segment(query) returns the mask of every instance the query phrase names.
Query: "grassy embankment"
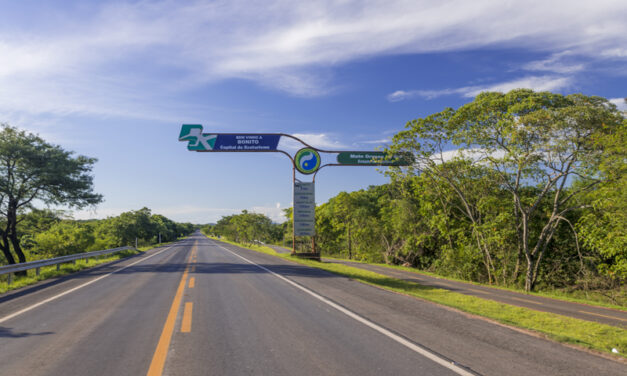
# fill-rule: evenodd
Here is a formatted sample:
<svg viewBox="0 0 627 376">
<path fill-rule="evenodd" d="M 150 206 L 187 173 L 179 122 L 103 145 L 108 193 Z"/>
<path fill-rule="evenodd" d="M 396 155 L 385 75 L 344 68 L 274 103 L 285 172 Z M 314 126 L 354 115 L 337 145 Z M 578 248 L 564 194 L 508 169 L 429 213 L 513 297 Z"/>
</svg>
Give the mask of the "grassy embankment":
<svg viewBox="0 0 627 376">
<path fill-rule="evenodd" d="M 568 292 L 556 289 L 552 290 L 535 291 L 527 294 L 571 302 L 579 303 L 596 306 L 620 310 L 627 311 L 627 296 L 625 296 L 627 288 L 623 287 L 622 297 L 617 298 L 621 303 L 626 302 L 622 305 L 613 304 L 611 299 L 606 295 L 599 292 L 591 291 L 587 292 L 583 291 L 578 291 Z M 348 261 L 373 265 L 414 273 L 419 275 L 421 274 L 437 278 L 454 281 L 472 284 L 477 286 L 481 286 L 522 293 L 526 292 L 519 288 L 504 286 L 497 286 L 446 276 L 444 276 L 410 267 L 395 265 L 391 265 L 379 263 L 372 263 L 356 260 L 350 260 L 343 258 L 330 257 L 326 256 L 324 258 L 343 261 Z"/>
<path fill-rule="evenodd" d="M 218 240 L 278 257 L 301 264 L 321 269 L 365 283 L 403 294 L 412 296 L 453 308 L 472 314 L 490 319 L 503 324 L 536 332 L 558 342 L 574 345 L 612 355 L 612 349 L 617 349 L 620 357 L 626 358 L 627 348 L 627 330 L 621 328 L 567 317 L 555 314 L 537 311 L 461 294 L 446 290 L 422 286 L 418 284 L 389 277 L 376 273 L 344 265 L 306 260 L 277 253 L 269 247 L 253 245 L 243 245 L 223 239 Z"/>
<path fill-rule="evenodd" d="M 0 294 L 34 284 L 47 279 L 66 275 L 99 265 L 115 261 L 137 254 L 137 251 L 129 250 L 108 255 L 81 260 L 77 260 L 76 264 L 72 263 L 65 263 L 60 265 L 60 269 L 57 272 L 56 265 L 44 267 L 40 268 L 40 276 L 36 275 L 35 269 L 28 270 L 26 276 L 14 276 L 11 285 L 8 284 L 8 275 L 4 275 L 0 276 Z M 143 252 L 158 246 L 157 244 L 139 247 L 138 252 Z M 166 245 L 171 243 L 161 243 L 161 246 Z"/>
</svg>

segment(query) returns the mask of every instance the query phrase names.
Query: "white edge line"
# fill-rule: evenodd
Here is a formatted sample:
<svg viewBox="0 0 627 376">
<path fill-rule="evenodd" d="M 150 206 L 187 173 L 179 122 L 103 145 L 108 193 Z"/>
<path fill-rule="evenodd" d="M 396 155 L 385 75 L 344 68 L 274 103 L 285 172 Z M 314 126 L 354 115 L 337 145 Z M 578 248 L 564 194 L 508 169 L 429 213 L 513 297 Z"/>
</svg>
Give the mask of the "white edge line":
<svg viewBox="0 0 627 376">
<path fill-rule="evenodd" d="M 47 303 L 57 299 L 89 285 L 132 266 L 140 262 L 144 261 L 153 257 L 171 248 L 171 246 L 167 248 L 130 264 L 122 268 L 107 274 L 75 287 L 71 289 L 57 295 L 51 297 L 13 313 L 1 318 L 0 319 L 0 323 L 2 323 Z"/>
<path fill-rule="evenodd" d="M 302 291 L 330 306 L 361 323 L 384 335 L 402 345 L 442 366 L 460 375 L 467 376 L 474 376 L 474 374 L 454 364 L 447 360 L 440 357 L 410 341 L 384 328 L 361 316 L 343 307 L 287 278 L 251 261 L 244 257 L 227 249 L 219 244 L 214 242 L 219 247 L 253 265 L 254 265 Z"/>
</svg>

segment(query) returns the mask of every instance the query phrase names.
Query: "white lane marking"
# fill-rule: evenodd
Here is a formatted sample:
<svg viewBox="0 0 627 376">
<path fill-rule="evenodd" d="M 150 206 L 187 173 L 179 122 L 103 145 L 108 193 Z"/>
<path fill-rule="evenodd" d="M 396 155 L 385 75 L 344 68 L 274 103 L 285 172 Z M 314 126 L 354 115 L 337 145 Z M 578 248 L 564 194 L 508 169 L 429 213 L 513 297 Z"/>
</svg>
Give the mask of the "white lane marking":
<svg viewBox="0 0 627 376">
<path fill-rule="evenodd" d="M 4 317 L 0 318 L 0 324 L 6 321 L 29 311 L 54 300 L 94 283 L 109 276 L 113 274 L 121 271 L 134 265 L 138 263 L 149 259 L 171 248 L 171 246 L 167 248 L 149 256 L 141 259 L 126 266 L 120 269 L 99 277 L 83 284 L 82 284 L 64 292 L 46 299 L 42 301 L 27 307 Z"/>
<path fill-rule="evenodd" d="M 217 243 L 214 244 L 232 254 L 280 279 L 298 289 L 306 293 L 341 312 L 359 322 L 369 327 L 417 353 L 454 372 L 459 375 L 468 376 L 474 376 L 474 374 L 464 369 L 449 361 L 438 356 L 416 344 L 384 328 L 361 316 L 343 307 L 287 278 L 251 261 L 246 258 L 231 251 Z"/>
</svg>

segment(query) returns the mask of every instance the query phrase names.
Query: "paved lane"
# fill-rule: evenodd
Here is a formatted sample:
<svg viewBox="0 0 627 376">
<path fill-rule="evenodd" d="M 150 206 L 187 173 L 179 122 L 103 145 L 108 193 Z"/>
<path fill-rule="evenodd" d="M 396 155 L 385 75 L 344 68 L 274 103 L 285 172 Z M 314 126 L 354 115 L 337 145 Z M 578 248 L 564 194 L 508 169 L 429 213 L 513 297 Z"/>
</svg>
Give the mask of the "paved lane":
<svg viewBox="0 0 627 376">
<path fill-rule="evenodd" d="M 440 354 L 480 374 L 493 375 L 622 375 L 627 369 L 625 365 L 497 325 L 413 298 L 393 293 L 357 282 L 322 271 L 299 266 L 282 259 L 258 253 L 222 243 L 219 248 L 230 250 L 275 272 L 338 303 L 359 315 L 430 350 L 436 354 Z"/>
<path fill-rule="evenodd" d="M 377 265 L 366 264 L 344 260 L 324 259 L 325 262 L 338 263 L 375 272 L 380 274 L 407 281 L 414 282 L 424 285 L 453 291 L 467 295 L 471 295 L 504 303 L 545 312 L 549 312 L 579 319 L 627 328 L 627 311 L 612 309 L 565 301 L 484 286 L 438 278 L 408 271 L 399 270 Z"/>
<path fill-rule="evenodd" d="M 621 375 L 625 373 L 625 365 L 466 316 L 420 300 L 382 290 L 322 271 L 211 240 L 197 234 L 184 242 L 112 265 L 87 272 L 41 288 L 0 297 L 0 364 L 3 375 L 143 375 L 153 370 L 154 374 L 177 375 L 339 375 L 454 375 L 469 372 L 498 375 Z M 106 277 L 10 319 L 2 319 L 32 304 L 106 275 Z"/>
<path fill-rule="evenodd" d="M 183 241 L 172 247 L 150 251 L 146 255 L 128 260 L 122 263 L 81 273 L 54 286 L 33 292 L 38 301 L 56 296 L 60 291 L 66 291 L 113 272 L 117 272 L 84 287 L 6 321 L 0 323 L 0 364 L 3 375 L 139 375 L 146 374 L 164 318 L 190 247 L 190 241 Z M 17 295 L 0 304 L 1 319 L 6 316 L 5 305 L 10 305 L 12 310 L 28 308 L 35 302 L 31 294 Z M 127 268 L 121 267 L 141 260 L 145 260 Z"/>
</svg>

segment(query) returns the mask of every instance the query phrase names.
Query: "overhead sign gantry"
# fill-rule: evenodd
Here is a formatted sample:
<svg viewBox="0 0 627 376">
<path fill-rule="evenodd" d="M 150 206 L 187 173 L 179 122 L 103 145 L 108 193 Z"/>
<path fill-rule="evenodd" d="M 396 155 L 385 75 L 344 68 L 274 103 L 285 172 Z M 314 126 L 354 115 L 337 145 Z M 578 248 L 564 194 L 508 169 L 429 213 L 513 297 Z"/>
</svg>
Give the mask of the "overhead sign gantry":
<svg viewBox="0 0 627 376">
<path fill-rule="evenodd" d="M 315 249 L 315 175 L 321 168 L 329 166 L 407 166 L 413 164 L 413 159 L 410 154 L 390 155 L 380 151 L 333 151 L 314 148 L 298 138 L 288 134 L 278 133 L 263 134 L 259 133 L 203 133 L 203 126 L 198 124 L 183 124 L 179 136 L 179 141 L 186 141 L 188 150 L 199 152 L 279 152 L 288 156 L 292 162 L 293 172 L 293 240 L 292 254 L 296 254 L 295 241 L 296 236 L 310 236 L 312 240 L 312 253 L 303 255 L 319 259 L 319 254 Z M 282 137 L 287 137 L 300 143 L 304 146 L 292 156 L 289 152 L 277 149 Z M 322 164 L 320 153 L 337 154 L 336 163 Z M 304 175 L 313 175 L 312 182 L 304 182 L 296 179 L 296 171 Z"/>
</svg>

